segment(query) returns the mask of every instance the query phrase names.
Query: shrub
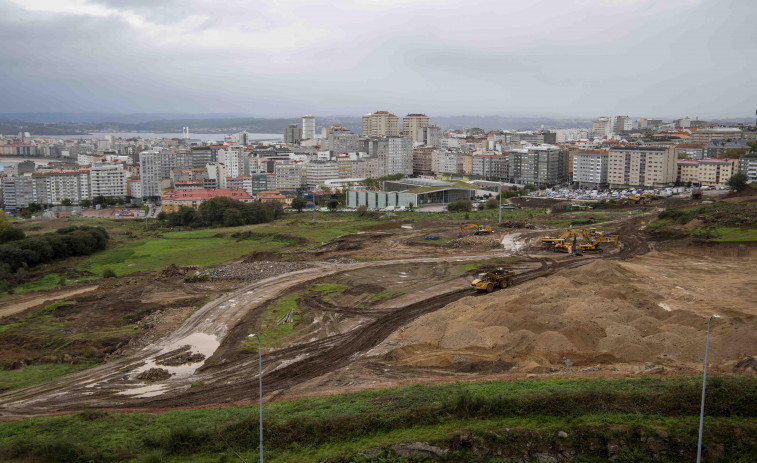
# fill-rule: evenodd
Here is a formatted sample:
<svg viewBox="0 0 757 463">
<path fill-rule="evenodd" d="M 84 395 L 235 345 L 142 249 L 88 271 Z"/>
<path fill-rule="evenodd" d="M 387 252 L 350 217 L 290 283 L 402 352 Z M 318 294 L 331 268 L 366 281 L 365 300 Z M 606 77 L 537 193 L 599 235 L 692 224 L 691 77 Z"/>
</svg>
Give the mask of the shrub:
<svg viewBox="0 0 757 463">
<path fill-rule="evenodd" d="M 104 269 L 102 274 L 103 278 L 114 278 L 116 277 L 116 273 L 111 269 L 109 268 L 105 268 L 107 269 Z"/>
<path fill-rule="evenodd" d="M 367 213 L 368 209 L 366 205 L 360 205 L 356 210 L 357 215 L 362 217 L 363 216 Z"/>
<path fill-rule="evenodd" d="M 464 200 L 460 200 L 454 201 L 448 204 L 448 211 L 453 212 L 469 212 L 473 209 L 473 205 L 472 201 L 463 199 Z"/>
</svg>

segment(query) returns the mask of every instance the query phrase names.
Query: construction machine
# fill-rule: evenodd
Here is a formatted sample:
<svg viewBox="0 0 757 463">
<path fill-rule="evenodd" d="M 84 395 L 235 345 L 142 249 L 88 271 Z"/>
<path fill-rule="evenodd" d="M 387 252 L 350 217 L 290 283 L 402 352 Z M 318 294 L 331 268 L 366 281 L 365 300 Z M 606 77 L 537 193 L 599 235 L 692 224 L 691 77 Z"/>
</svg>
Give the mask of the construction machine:
<svg viewBox="0 0 757 463">
<path fill-rule="evenodd" d="M 630 196 L 626 199 L 633 202 L 636 204 L 645 204 L 649 201 L 646 197 L 642 196 Z"/>
<path fill-rule="evenodd" d="M 475 229 L 474 234 L 479 235 L 485 234 L 489 234 L 493 233 L 493 229 L 489 226 L 474 224 L 469 224 L 461 226 L 461 233 L 468 229 Z"/>
<path fill-rule="evenodd" d="M 619 235 L 614 235 L 612 236 L 603 236 L 599 237 L 593 242 L 586 244 L 579 245 L 580 251 L 585 252 L 589 252 L 593 251 L 598 252 L 604 251 L 599 247 L 600 243 L 605 242 L 609 242 L 613 243 L 616 248 L 619 243 Z"/>
<path fill-rule="evenodd" d="M 512 282 L 512 277 L 515 275 L 514 272 L 509 272 L 499 269 L 494 272 L 479 273 L 476 277 L 470 284 L 471 288 L 481 291 L 492 292 L 496 287 L 503 288 L 511 286 Z"/>
<path fill-rule="evenodd" d="M 550 248 L 555 246 L 557 242 L 563 241 L 569 237 L 575 234 L 575 230 L 567 230 L 558 237 L 542 237 L 541 240 L 542 245 Z"/>
</svg>

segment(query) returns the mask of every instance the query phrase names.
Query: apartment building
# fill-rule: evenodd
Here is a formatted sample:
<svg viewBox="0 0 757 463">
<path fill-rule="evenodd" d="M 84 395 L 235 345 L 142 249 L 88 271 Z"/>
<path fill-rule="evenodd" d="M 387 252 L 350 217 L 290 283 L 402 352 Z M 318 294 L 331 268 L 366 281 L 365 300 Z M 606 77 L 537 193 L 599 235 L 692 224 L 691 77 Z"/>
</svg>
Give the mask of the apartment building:
<svg viewBox="0 0 757 463">
<path fill-rule="evenodd" d="M 227 176 L 232 177 L 236 177 L 249 174 L 249 158 L 245 152 L 240 150 L 218 150 L 217 157 L 218 162 L 224 164 L 226 167 Z"/>
<path fill-rule="evenodd" d="M 123 164 L 96 164 L 89 169 L 90 192 L 92 197 L 101 196 L 105 197 L 124 198 L 128 195 L 126 181 L 127 175 L 127 171 L 123 169 Z"/>
<path fill-rule="evenodd" d="M 313 189 L 325 185 L 327 180 L 339 179 L 339 167 L 336 161 L 310 161 L 305 166 L 306 184 L 308 188 Z"/>
<path fill-rule="evenodd" d="M 692 184 L 705 185 L 725 185 L 728 181 L 738 170 L 738 164 L 736 159 L 725 159 L 710 158 L 701 160 L 677 160 L 677 181 L 685 184 L 691 182 Z"/>
<path fill-rule="evenodd" d="M 442 146 L 442 140 L 443 132 L 441 128 L 437 126 L 433 125 L 429 125 L 418 129 L 418 141 L 428 146 L 437 147 L 437 148 Z"/>
<path fill-rule="evenodd" d="M 413 149 L 413 175 L 433 175 L 432 164 L 432 154 L 435 149 L 431 146 L 421 146 Z"/>
<path fill-rule="evenodd" d="M 276 190 L 285 191 L 295 191 L 305 187 L 305 170 L 302 164 L 290 164 L 276 163 L 274 169 Z"/>
<path fill-rule="evenodd" d="M 326 146 L 328 150 L 336 154 L 351 153 L 360 151 L 362 147 L 362 143 L 359 135 L 341 131 L 339 132 L 335 132 L 328 135 Z"/>
<path fill-rule="evenodd" d="M 413 143 L 409 137 L 391 136 L 370 139 L 366 143 L 368 149 L 366 150 L 370 156 L 374 156 L 378 158 L 380 167 L 380 176 L 399 174 L 411 175 L 413 171 L 412 158 Z"/>
<path fill-rule="evenodd" d="M 423 132 L 418 130 L 430 125 L 430 117 L 424 114 L 407 114 L 402 121 L 402 135 L 411 138 L 414 143 L 423 142 Z"/>
<path fill-rule="evenodd" d="M 302 139 L 302 130 L 298 125 L 294 124 L 289 124 L 284 130 L 283 136 L 284 143 L 289 144 L 298 144 Z"/>
<path fill-rule="evenodd" d="M 392 136 L 400 136 L 399 119 L 397 116 L 386 111 L 376 111 L 376 112 L 366 114 L 362 116 L 362 135 L 371 137 Z"/>
<path fill-rule="evenodd" d="M 432 171 L 437 174 L 448 173 L 462 173 L 463 169 L 463 157 L 461 153 L 453 151 L 441 150 L 433 150 L 431 159 L 432 165 Z"/>
<path fill-rule="evenodd" d="M 743 137 L 743 133 L 739 128 L 723 127 L 714 127 L 710 128 L 704 128 L 694 131 L 691 135 L 691 143 L 708 143 L 714 140 L 738 139 Z"/>
<path fill-rule="evenodd" d="M 53 205 L 60 204 L 67 199 L 73 204 L 80 204 L 81 200 L 93 198 L 90 188 L 90 169 L 83 168 L 75 170 L 59 170 L 43 172 L 37 172 L 32 174 L 34 190 L 34 199 L 38 204 Z"/>
<path fill-rule="evenodd" d="M 605 150 L 584 150 L 573 153 L 573 182 L 578 182 L 580 186 L 585 186 L 591 188 L 598 188 L 607 186 L 608 180 L 608 164 L 609 152 Z"/>
<path fill-rule="evenodd" d="M 550 184 L 555 184 L 560 182 L 564 176 L 564 164 L 563 159 L 565 155 L 564 151 L 559 147 L 552 145 L 539 145 L 537 146 L 530 146 L 524 149 L 516 149 L 510 151 L 509 162 L 509 177 L 513 182 L 520 183 L 531 183 L 535 185 Z"/>
<path fill-rule="evenodd" d="M 225 197 L 236 200 L 246 202 L 252 202 L 253 198 L 245 191 L 241 189 L 204 189 L 202 190 L 173 190 L 165 191 L 162 196 L 162 211 L 169 213 L 176 212 L 182 207 L 190 207 L 196 210 L 203 202 L 216 197 Z"/>
<path fill-rule="evenodd" d="M 1 179 L 2 183 L 2 193 L 5 209 L 7 211 L 14 211 L 28 207 L 31 203 L 35 202 L 35 194 L 34 181 L 31 176 L 24 176 L 20 177 L 5 177 Z"/>
<path fill-rule="evenodd" d="M 614 147 L 609 150 L 608 171 L 608 182 L 611 186 L 620 187 L 646 187 L 653 188 L 673 185 L 677 175 L 675 148 L 639 147 Z"/>
<path fill-rule="evenodd" d="M 311 115 L 306 115 L 302 117 L 302 139 L 311 139 L 315 138 L 315 117 Z"/>
<path fill-rule="evenodd" d="M 192 155 L 186 152 L 163 152 L 152 150 L 144 151 L 139 154 L 140 166 L 140 176 L 142 183 L 142 189 L 143 197 L 156 197 L 160 196 L 160 179 L 171 179 L 171 170 L 174 168 L 192 168 Z"/>
<path fill-rule="evenodd" d="M 738 162 L 738 169 L 740 173 L 747 175 L 748 181 L 750 183 L 757 181 L 757 152 L 753 152 L 745 155 L 740 158 Z"/>
<path fill-rule="evenodd" d="M 488 178 L 504 179 L 508 178 L 508 160 L 506 156 L 498 154 L 475 154 L 470 157 L 472 162 L 471 169 L 472 175 L 476 175 Z"/>
</svg>

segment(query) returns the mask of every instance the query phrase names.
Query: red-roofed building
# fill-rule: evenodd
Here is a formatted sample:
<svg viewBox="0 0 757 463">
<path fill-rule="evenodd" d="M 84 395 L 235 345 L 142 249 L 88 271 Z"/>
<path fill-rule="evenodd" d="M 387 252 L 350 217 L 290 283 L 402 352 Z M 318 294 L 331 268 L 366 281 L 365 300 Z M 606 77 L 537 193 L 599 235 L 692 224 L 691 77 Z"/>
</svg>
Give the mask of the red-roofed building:
<svg viewBox="0 0 757 463">
<path fill-rule="evenodd" d="M 162 198 L 162 211 L 169 213 L 178 211 L 180 207 L 184 206 L 198 209 L 199 205 L 208 200 L 217 197 L 226 197 L 245 202 L 252 202 L 253 198 L 245 191 L 240 189 L 201 189 L 199 190 L 169 190 L 164 192 Z"/>
</svg>

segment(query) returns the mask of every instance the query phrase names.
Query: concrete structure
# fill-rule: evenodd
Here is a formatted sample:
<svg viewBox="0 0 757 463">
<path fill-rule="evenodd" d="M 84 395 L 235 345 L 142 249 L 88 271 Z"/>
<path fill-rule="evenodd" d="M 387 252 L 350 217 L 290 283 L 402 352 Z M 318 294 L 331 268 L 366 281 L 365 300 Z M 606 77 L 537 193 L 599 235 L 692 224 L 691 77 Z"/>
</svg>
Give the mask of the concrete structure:
<svg viewBox="0 0 757 463">
<path fill-rule="evenodd" d="M 306 115 L 302 117 L 302 131 L 301 133 L 302 139 L 311 139 L 315 138 L 315 117 L 311 115 Z"/>
<path fill-rule="evenodd" d="M 693 184 L 719 186 L 726 185 L 728 181 L 738 170 L 738 164 L 736 159 L 726 159 L 709 158 L 701 160 L 678 160 L 677 165 L 677 180 L 683 183 L 691 182 Z"/>
<path fill-rule="evenodd" d="M 414 143 L 423 142 L 423 133 L 421 130 L 419 138 L 419 130 L 430 125 L 430 118 L 424 114 L 407 114 L 402 121 L 402 135 L 411 138 Z"/>
<path fill-rule="evenodd" d="M 669 186 L 674 183 L 677 175 L 675 148 L 633 147 L 617 147 L 609 149 L 608 182 L 613 187 L 647 187 L 651 188 Z"/>
<path fill-rule="evenodd" d="M 288 144 L 297 144 L 301 141 L 302 137 L 302 130 L 296 124 L 292 124 L 287 126 L 284 130 L 284 142 Z"/>
<path fill-rule="evenodd" d="M 392 136 L 400 136 L 399 123 L 399 119 L 396 115 L 392 114 L 387 111 L 376 111 L 376 112 L 363 115 L 362 118 L 362 135 L 371 137 Z"/>
<path fill-rule="evenodd" d="M 428 125 L 430 126 L 423 127 L 418 130 L 418 141 L 428 146 L 437 147 L 437 148 L 442 146 L 442 140 L 443 132 L 441 128 L 437 126 L 433 125 Z"/>
<path fill-rule="evenodd" d="M 432 152 L 431 159 L 431 168 L 434 174 L 451 173 L 463 173 L 463 157 L 462 153 L 456 151 L 440 150 L 436 150 Z"/>
<path fill-rule="evenodd" d="M 577 152 L 573 155 L 573 182 L 578 182 L 581 187 L 585 186 L 591 188 L 599 188 L 607 186 L 608 180 L 608 160 L 609 152 L 605 150 L 585 150 Z"/>
<path fill-rule="evenodd" d="M 196 210 L 203 202 L 216 197 L 225 197 L 245 202 L 252 202 L 253 198 L 245 191 L 240 189 L 208 189 L 199 190 L 165 191 L 162 196 L 162 211 L 168 213 L 177 212 L 182 207 L 190 207 Z"/>
<path fill-rule="evenodd" d="M 223 163 L 226 167 L 226 176 L 232 177 L 236 177 L 249 174 L 249 158 L 244 151 L 238 150 L 219 150 L 217 154 L 218 163 Z"/>
<path fill-rule="evenodd" d="M 411 139 L 407 137 L 393 136 L 389 136 L 381 138 L 374 138 L 366 141 L 368 155 L 378 158 L 380 168 L 378 174 L 372 176 L 377 177 L 388 175 L 401 174 L 410 175 L 413 171 L 412 158 L 413 144 Z M 352 177 L 359 177 L 357 174 Z"/>
<path fill-rule="evenodd" d="M 58 170 L 33 173 L 32 177 L 34 180 L 34 192 L 35 202 L 39 204 L 50 205 L 55 205 L 60 204 L 65 200 L 69 200 L 72 204 L 77 205 L 84 199 L 91 199 L 89 169 L 79 169 L 75 170 Z"/>
<path fill-rule="evenodd" d="M 413 149 L 413 175 L 433 175 L 432 164 L 432 154 L 435 149 L 431 146 L 421 146 Z"/>
<path fill-rule="evenodd" d="M 90 193 L 93 198 L 97 196 L 120 198 L 125 198 L 128 194 L 126 181 L 127 173 L 124 169 L 122 164 L 96 164 L 89 169 Z"/>
<path fill-rule="evenodd" d="M 704 158 L 704 149 L 706 145 L 703 143 L 681 143 L 675 146 L 676 155 L 678 159 L 689 159 L 698 160 Z"/>
</svg>

